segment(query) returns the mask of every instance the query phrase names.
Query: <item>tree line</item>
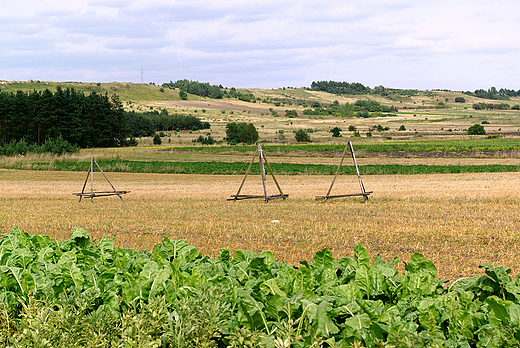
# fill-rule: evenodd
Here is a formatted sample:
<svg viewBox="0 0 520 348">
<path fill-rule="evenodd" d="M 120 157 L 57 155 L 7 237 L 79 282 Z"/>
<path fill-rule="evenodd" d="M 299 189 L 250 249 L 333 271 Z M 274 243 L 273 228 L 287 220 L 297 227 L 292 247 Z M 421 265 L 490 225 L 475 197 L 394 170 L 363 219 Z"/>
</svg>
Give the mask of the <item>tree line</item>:
<svg viewBox="0 0 520 348">
<path fill-rule="evenodd" d="M 54 94 L 48 88 L 42 92 L 0 92 L 0 139 L 6 142 L 17 141 L 24 139 L 29 143 L 41 144 L 48 139 L 56 139 L 61 135 L 65 140 L 82 148 L 91 147 L 106 147 L 123 145 L 125 141 L 124 126 L 124 113 L 121 101 L 117 95 L 110 97 L 93 92 L 87 95 L 72 88 L 63 89 L 59 86 Z"/>
<path fill-rule="evenodd" d="M 520 88 L 518 91 L 507 89 L 502 88 L 498 90 L 494 87 L 492 87 L 487 90 L 482 89 L 478 89 L 473 92 L 468 91 L 463 93 L 469 95 L 485 99 L 500 100 L 508 100 L 512 97 L 520 97 Z"/>
<path fill-rule="evenodd" d="M 475 103 L 471 106 L 476 110 L 507 110 L 512 109 L 510 105 L 506 103 L 487 103 L 481 102 L 479 103 Z"/>
<path fill-rule="evenodd" d="M 167 110 L 163 109 L 160 113 L 156 111 L 150 112 L 140 113 L 132 111 L 126 113 L 126 130 L 129 135 L 133 137 L 151 136 L 160 131 L 172 131 L 189 130 L 194 131 L 211 128 L 209 122 L 202 122 L 199 118 L 189 115 L 172 115 L 168 114 Z"/>
<path fill-rule="evenodd" d="M 203 83 L 196 81 L 192 81 L 185 79 L 181 80 L 177 80 L 176 82 L 163 83 L 161 87 L 173 89 L 178 88 L 185 92 L 203 97 L 207 97 L 215 99 L 222 99 L 225 95 L 224 91 L 222 86 L 211 85 L 208 83 Z"/>
<path fill-rule="evenodd" d="M 63 89 L 58 86 L 54 94 L 50 90 L 27 92 L 20 91 L 14 92 L 0 92 L 0 142 L 5 143 L 18 142 L 22 140 L 29 144 L 42 145 L 46 141 L 60 138 L 72 145 L 82 148 L 128 146 L 129 138 L 153 135 L 156 131 L 205 129 L 210 127 L 209 123 L 201 121 L 194 116 L 168 115 L 167 111 L 146 113 L 125 112 L 122 103 L 117 95 L 100 94 L 93 92 L 87 95 L 72 88 Z"/>
<path fill-rule="evenodd" d="M 256 97 L 251 93 L 244 93 L 237 91 L 235 87 L 233 87 L 228 90 L 221 85 L 212 85 L 206 82 L 206 83 L 184 79 L 162 84 L 162 87 L 173 89 L 179 88 L 180 90 L 179 96 L 183 99 L 187 99 L 187 93 L 210 98 L 216 99 L 229 98 L 233 98 L 248 102 L 256 103 Z"/>
<path fill-rule="evenodd" d="M 398 111 L 397 107 L 383 105 L 376 101 L 372 100 L 361 100 L 361 99 L 352 104 L 348 103 L 340 105 L 338 101 L 334 101 L 330 106 L 321 106 L 317 101 L 313 104 L 311 109 L 305 109 L 303 112 L 304 115 L 316 115 L 327 116 L 329 115 L 343 117 L 355 117 L 353 116 L 365 117 L 370 112 L 384 112 L 386 113 Z"/>
<path fill-rule="evenodd" d="M 343 95 L 341 94 L 360 95 L 370 93 L 370 88 L 362 84 L 357 82 L 353 83 L 346 82 L 328 81 L 312 81 L 310 89 L 313 90 L 322 91 L 334 94 Z"/>
</svg>

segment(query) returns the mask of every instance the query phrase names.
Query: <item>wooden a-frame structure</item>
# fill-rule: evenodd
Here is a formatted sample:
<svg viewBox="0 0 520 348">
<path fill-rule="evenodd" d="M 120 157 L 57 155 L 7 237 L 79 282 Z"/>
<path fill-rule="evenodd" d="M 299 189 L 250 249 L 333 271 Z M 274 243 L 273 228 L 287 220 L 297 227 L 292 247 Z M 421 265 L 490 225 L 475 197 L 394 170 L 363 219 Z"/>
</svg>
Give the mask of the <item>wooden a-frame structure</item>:
<svg viewBox="0 0 520 348">
<path fill-rule="evenodd" d="M 91 156 L 91 162 L 87 176 L 81 192 L 79 193 L 73 193 L 73 195 L 79 196 L 80 203 L 83 197 L 90 197 L 91 201 L 96 197 L 111 196 L 116 195 L 123 201 L 124 201 L 121 195 L 131 192 L 129 191 L 120 191 L 116 190 L 103 171 L 95 159 Z M 95 164 L 111 187 L 112 187 L 113 191 L 94 191 L 93 175 L 94 171 L 94 164 Z M 85 188 L 87 184 L 89 177 L 91 182 L 91 192 L 85 192 Z"/>
<path fill-rule="evenodd" d="M 366 204 L 368 201 L 368 196 L 374 191 L 366 191 L 363 184 L 353 149 L 352 142 L 349 140 L 344 150 L 339 164 L 334 177 L 330 186 L 325 196 L 316 196 L 316 200 L 322 199 L 325 201 L 330 198 L 339 198 L 355 196 L 363 196 Z M 350 150 L 351 154 L 356 170 L 359 182 L 361 189 L 361 193 L 357 193 L 334 195 L 330 195 L 331 191 L 339 172 L 346 154 L 348 148 Z"/>
<path fill-rule="evenodd" d="M 263 151 L 259 143 L 257 149 L 253 156 L 240 186 L 236 194 L 231 196 L 227 201 L 232 201 L 250 199 L 264 199 L 266 203 L 274 199 L 286 199 L 289 195 L 283 193 L 279 185 L 269 164 L 266 159 Z M 241 195 L 240 193 L 242 189 L 251 168 L 257 154 L 258 154 L 262 181 L 263 187 L 264 195 Z M 267 167 L 280 194 L 274 195 L 267 195 L 265 164 Z"/>
</svg>

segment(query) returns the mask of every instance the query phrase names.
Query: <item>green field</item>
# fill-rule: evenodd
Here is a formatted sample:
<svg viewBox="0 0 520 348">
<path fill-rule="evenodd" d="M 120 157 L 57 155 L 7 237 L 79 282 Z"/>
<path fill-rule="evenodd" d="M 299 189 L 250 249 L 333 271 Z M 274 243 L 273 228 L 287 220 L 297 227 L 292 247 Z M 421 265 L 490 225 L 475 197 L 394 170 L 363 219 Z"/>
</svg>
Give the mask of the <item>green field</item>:
<svg viewBox="0 0 520 348">
<path fill-rule="evenodd" d="M 218 175 L 245 174 L 248 166 L 245 162 L 173 162 L 109 160 L 97 160 L 98 164 L 108 172 L 143 173 L 188 174 L 213 174 Z M 520 171 L 520 165 L 415 165 L 408 165 L 391 164 L 387 165 L 363 165 L 358 167 L 363 175 L 393 175 L 416 174 L 478 173 L 485 172 L 515 172 Z M 91 161 L 54 161 L 52 162 L 15 162 L 9 165 L 3 165 L 3 169 L 16 169 L 62 171 L 88 171 Z M 271 163 L 270 166 L 274 173 L 284 175 L 298 175 L 302 174 L 313 175 L 332 175 L 337 171 L 337 166 L 331 165 L 283 163 Z M 353 175 L 357 173 L 354 165 L 342 165 L 339 174 Z M 250 174 L 260 174 L 260 165 L 256 162 L 251 165 Z"/>
</svg>

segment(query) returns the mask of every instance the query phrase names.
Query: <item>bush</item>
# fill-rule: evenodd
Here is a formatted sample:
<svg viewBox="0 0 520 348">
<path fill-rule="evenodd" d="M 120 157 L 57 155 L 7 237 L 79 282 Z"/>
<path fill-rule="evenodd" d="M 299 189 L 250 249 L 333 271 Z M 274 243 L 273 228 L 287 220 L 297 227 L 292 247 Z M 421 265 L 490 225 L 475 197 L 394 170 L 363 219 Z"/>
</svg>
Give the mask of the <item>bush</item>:
<svg viewBox="0 0 520 348">
<path fill-rule="evenodd" d="M 370 116 L 369 112 L 367 111 L 359 111 L 356 113 L 356 117 L 367 118 L 371 117 Z"/>
<path fill-rule="evenodd" d="M 226 136 L 225 141 L 230 144 L 234 145 L 239 143 L 252 144 L 256 143 L 259 138 L 258 132 L 256 128 L 252 123 L 238 122 L 231 122 L 226 125 Z"/>
<path fill-rule="evenodd" d="M 340 131 L 341 133 L 342 129 L 338 127 L 335 127 L 330 130 L 331 134 L 332 132 L 332 137 L 341 137 Z"/>
<path fill-rule="evenodd" d="M 457 97 L 453 100 L 457 103 L 465 103 L 465 98 L 463 97 Z"/>
<path fill-rule="evenodd" d="M 61 155 L 67 153 L 78 153 L 80 148 L 76 145 L 72 145 L 60 136 L 55 139 L 47 139 L 42 145 L 30 144 L 24 139 L 17 141 L 12 140 L 10 143 L 0 143 L 0 155 L 7 156 L 25 155 L 28 153 L 48 153 L 57 155 Z"/>
<path fill-rule="evenodd" d="M 215 142 L 214 138 L 209 135 L 206 137 L 205 137 L 202 135 L 201 135 L 193 142 L 198 142 L 204 145 L 213 145 Z"/>
<path fill-rule="evenodd" d="M 161 138 L 159 134 L 155 134 L 153 138 L 153 144 L 158 145 L 160 145 L 162 142 Z"/>
<path fill-rule="evenodd" d="M 483 126 L 478 124 L 474 124 L 474 125 L 468 128 L 467 130 L 467 134 L 470 135 L 484 135 L 486 134 L 485 130 Z"/>
<path fill-rule="evenodd" d="M 131 138 L 127 141 L 127 145 L 130 146 L 136 146 L 138 145 L 138 141 L 134 138 L 136 137 L 129 137 Z"/>
<path fill-rule="evenodd" d="M 399 131 L 405 131 L 406 129 L 404 125 L 401 125 L 398 130 Z"/>
<path fill-rule="evenodd" d="M 288 118 L 293 118 L 298 117 L 297 111 L 295 110 L 285 110 L 285 116 L 290 117 Z"/>
<path fill-rule="evenodd" d="M 311 142 L 310 136 L 305 129 L 299 129 L 299 130 L 295 132 L 295 138 L 297 142 Z"/>
<path fill-rule="evenodd" d="M 351 125 L 348 127 L 348 131 L 356 131 L 357 129 L 355 126 Z"/>
</svg>

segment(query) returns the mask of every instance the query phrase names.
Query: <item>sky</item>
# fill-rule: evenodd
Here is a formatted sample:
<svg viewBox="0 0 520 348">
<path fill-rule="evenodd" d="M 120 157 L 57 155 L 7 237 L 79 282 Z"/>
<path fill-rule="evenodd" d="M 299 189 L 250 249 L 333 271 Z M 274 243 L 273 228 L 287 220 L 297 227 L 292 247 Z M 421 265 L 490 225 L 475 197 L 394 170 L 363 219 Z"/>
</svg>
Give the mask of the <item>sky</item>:
<svg viewBox="0 0 520 348">
<path fill-rule="evenodd" d="M 39 80 L 48 81 L 161 83 L 185 79 L 229 87 L 250 88 L 309 87 L 313 81 L 335 81 L 358 82 L 370 87 L 380 86 L 406 89 L 471 91 L 493 87 L 520 90 L 520 1 L 516 0 L 325 0 L 250 0 L 246 1 L 160 0 L 0 0 L 0 80 L 15 81 Z"/>
</svg>

